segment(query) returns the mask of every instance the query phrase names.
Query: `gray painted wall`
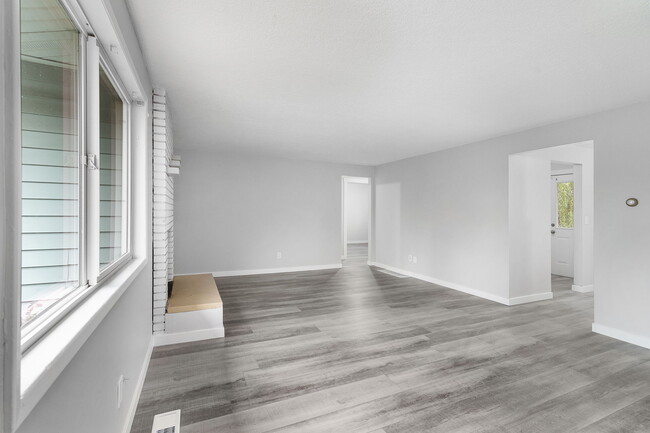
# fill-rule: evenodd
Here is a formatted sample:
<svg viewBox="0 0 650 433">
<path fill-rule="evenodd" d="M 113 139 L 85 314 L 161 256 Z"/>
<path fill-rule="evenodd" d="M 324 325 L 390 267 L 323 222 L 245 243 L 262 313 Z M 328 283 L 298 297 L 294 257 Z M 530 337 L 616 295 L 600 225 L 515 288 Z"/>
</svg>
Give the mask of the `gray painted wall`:
<svg viewBox="0 0 650 433">
<path fill-rule="evenodd" d="M 508 224 L 508 154 L 590 140 L 595 142 L 595 322 L 636 335 L 650 337 L 650 292 L 647 287 L 650 276 L 650 197 L 650 170 L 646 169 L 650 156 L 650 103 L 646 102 L 610 111 L 377 167 L 375 171 L 376 194 L 376 261 L 396 267 L 504 297 L 509 297 Z M 623 201 L 630 196 L 637 197 L 641 203 L 635 208 L 626 207 Z M 406 259 L 407 254 L 418 254 L 418 264 L 409 263 Z"/>
<path fill-rule="evenodd" d="M 235 156 L 206 151 L 192 151 L 179 149 L 182 160 L 181 175 L 176 179 L 175 234 L 175 270 L 176 274 L 268 269 L 336 264 L 340 263 L 341 249 L 342 175 L 371 177 L 373 169 L 368 167 L 272 158 Z M 276 252 L 282 252 L 282 259 L 276 259 Z"/>
</svg>

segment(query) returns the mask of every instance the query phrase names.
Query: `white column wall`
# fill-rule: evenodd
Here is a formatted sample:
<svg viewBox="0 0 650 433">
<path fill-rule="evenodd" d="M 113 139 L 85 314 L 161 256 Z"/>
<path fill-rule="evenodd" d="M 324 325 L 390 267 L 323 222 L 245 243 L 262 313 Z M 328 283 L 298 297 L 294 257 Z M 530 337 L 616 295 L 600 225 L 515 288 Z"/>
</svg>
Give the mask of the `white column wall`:
<svg viewBox="0 0 650 433">
<path fill-rule="evenodd" d="M 550 161 L 525 154 L 510 156 L 509 173 L 509 248 L 510 252 L 509 273 L 509 305 L 551 298 L 551 242 L 549 234 L 550 182 Z"/>
<path fill-rule="evenodd" d="M 165 332 L 165 317 L 168 288 L 168 282 L 173 278 L 174 218 L 174 182 L 173 177 L 169 175 L 168 170 L 173 153 L 173 142 L 166 93 L 163 89 L 154 89 L 153 96 L 153 330 L 154 336 Z"/>
</svg>

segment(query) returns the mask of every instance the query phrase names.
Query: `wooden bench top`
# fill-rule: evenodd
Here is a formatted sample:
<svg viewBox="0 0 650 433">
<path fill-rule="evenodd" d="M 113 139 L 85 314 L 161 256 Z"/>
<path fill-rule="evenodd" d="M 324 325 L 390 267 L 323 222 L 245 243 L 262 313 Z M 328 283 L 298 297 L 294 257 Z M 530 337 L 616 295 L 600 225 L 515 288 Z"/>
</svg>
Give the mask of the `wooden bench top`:
<svg viewBox="0 0 650 433">
<path fill-rule="evenodd" d="M 211 274 L 201 274 L 197 275 L 192 275 L 178 276 L 174 277 L 172 293 L 168 301 L 167 308 L 167 313 L 177 313 L 209 309 L 222 308 L 223 304 L 213 277 Z"/>
</svg>

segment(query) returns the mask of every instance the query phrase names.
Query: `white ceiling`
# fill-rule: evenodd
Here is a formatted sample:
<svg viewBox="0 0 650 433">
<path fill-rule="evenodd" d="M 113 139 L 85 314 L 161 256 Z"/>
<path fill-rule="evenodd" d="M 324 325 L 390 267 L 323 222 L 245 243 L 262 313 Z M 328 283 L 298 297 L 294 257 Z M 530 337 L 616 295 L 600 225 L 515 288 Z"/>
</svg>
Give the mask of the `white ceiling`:
<svg viewBox="0 0 650 433">
<path fill-rule="evenodd" d="M 212 148 L 224 151 L 375 165 L 650 99 L 650 0 L 411 0 L 127 0 L 154 83 L 167 90 L 172 109 L 174 141 L 181 148 Z"/>
</svg>

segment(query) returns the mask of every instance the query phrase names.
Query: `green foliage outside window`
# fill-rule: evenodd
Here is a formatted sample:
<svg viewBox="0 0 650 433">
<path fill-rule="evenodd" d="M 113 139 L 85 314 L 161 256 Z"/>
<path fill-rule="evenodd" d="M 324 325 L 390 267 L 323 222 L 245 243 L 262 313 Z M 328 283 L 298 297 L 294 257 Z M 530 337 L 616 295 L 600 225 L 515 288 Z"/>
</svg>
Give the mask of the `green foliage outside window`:
<svg viewBox="0 0 650 433">
<path fill-rule="evenodd" d="M 574 182 L 557 182 L 558 204 L 558 226 L 565 228 L 574 228 Z"/>
</svg>

